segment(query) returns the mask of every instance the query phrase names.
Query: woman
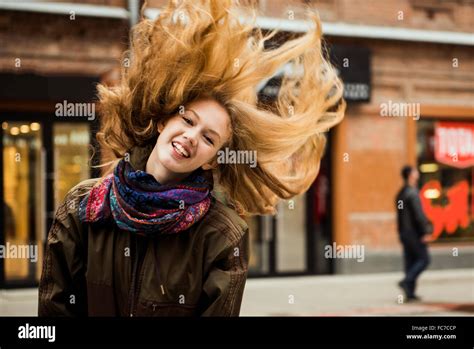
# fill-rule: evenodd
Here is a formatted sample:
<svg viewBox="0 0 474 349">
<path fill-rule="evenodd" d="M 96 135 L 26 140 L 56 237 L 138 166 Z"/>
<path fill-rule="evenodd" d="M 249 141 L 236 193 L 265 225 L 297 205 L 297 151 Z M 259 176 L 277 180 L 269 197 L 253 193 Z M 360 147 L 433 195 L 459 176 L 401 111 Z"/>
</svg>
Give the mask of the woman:
<svg viewBox="0 0 474 349">
<path fill-rule="evenodd" d="M 103 150 L 114 153 L 113 171 L 102 178 L 84 181 L 71 190 L 58 210 L 48 238 L 39 293 L 39 315 L 58 315 L 121 316 L 238 316 L 248 269 L 248 227 L 241 217 L 256 214 L 273 213 L 278 200 L 290 198 L 307 190 L 316 177 L 325 144 L 324 132 L 342 120 L 345 107 L 341 83 L 322 52 L 320 21 L 311 14 L 316 29 L 269 51 L 263 46 L 276 32 L 264 36 L 253 24 L 241 24 L 238 18 L 247 8 L 232 5 L 231 1 L 171 1 L 155 21 L 143 20 L 132 30 L 130 55 L 125 58 L 120 84 L 116 87 L 98 86 L 103 128 L 98 135 Z M 287 62 L 304 73 L 283 79 L 278 99 L 274 105 L 257 104 L 256 86 L 273 75 Z M 227 154 L 245 151 L 257 153 L 256 167 L 221 156 L 224 149 Z"/>
</svg>

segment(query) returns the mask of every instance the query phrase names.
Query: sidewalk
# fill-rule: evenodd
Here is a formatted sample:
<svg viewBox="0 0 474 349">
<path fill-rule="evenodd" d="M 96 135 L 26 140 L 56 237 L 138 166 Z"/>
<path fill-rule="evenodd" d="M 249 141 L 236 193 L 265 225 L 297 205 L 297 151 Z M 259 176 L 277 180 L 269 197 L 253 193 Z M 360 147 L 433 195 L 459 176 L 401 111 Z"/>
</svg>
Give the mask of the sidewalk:
<svg viewBox="0 0 474 349">
<path fill-rule="evenodd" d="M 418 281 L 417 294 L 422 298 L 422 302 L 410 303 L 399 303 L 402 293 L 396 283 L 402 279 L 402 273 L 365 274 L 361 275 L 340 275 L 252 279 L 247 280 L 241 311 L 241 316 L 355 316 L 370 315 L 409 316 L 413 315 L 434 316 L 474 316 L 474 269 L 430 270 L 422 274 Z"/>
<path fill-rule="evenodd" d="M 474 316 L 474 269 L 454 269 L 450 270 L 428 271 L 423 273 L 419 281 L 418 294 L 423 298 L 423 302 L 403 304 L 398 303 L 401 292 L 396 285 L 402 277 L 401 273 L 296 277 L 249 279 L 246 285 L 240 316 L 340 316 L 363 315 L 419 315 Z M 23 290 L 0 290 L 0 316 L 37 316 L 37 289 L 25 289 Z"/>
</svg>

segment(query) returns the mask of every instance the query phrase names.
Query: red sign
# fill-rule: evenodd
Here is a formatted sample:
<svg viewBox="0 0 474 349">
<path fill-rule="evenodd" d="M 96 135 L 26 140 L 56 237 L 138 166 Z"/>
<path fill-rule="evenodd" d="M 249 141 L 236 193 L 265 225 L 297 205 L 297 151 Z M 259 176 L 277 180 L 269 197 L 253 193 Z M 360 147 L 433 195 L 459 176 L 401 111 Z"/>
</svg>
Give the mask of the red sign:
<svg viewBox="0 0 474 349">
<path fill-rule="evenodd" d="M 468 213 L 469 209 L 468 204 L 469 186 L 467 180 L 460 181 L 451 187 L 445 189 L 445 194 L 449 204 L 442 206 L 433 204 L 431 199 L 427 198 L 425 194 L 426 190 L 435 190 L 441 193 L 443 189 L 440 182 L 436 180 L 431 180 L 424 184 L 420 191 L 420 196 L 422 204 L 423 210 L 433 225 L 433 230 L 432 237 L 435 241 L 440 235 L 444 229 L 448 235 L 454 234 L 457 229 L 462 228 L 467 228 L 470 222 Z"/>
<path fill-rule="evenodd" d="M 439 162 L 453 167 L 464 168 L 474 166 L 474 123 L 452 122 L 436 122 L 435 127 L 435 159 Z"/>
</svg>

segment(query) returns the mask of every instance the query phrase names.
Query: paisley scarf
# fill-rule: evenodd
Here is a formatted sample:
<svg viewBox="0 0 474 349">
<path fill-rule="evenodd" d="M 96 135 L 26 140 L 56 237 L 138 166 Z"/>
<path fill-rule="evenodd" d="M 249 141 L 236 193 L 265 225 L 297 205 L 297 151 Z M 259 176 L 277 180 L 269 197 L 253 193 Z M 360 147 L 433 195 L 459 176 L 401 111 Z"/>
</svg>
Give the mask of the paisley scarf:
<svg viewBox="0 0 474 349">
<path fill-rule="evenodd" d="M 212 175 L 211 171 L 205 171 L 200 168 L 196 170 L 180 183 L 171 185 L 161 185 L 152 175 L 140 170 L 134 170 L 130 163 L 122 159 L 115 168 L 113 173 L 107 176 L 95 185 L 88 194 L 81 201 L 79 209 L 80 221 L 88 223 L 105 224 L 113 222 L 121 229 L 127 231 L 149 236 L 157 234 L 170 234 L 179 232 L 187 229 L 200 220 L 208 211 L 212 200 L 211 191 L 213 187 Z"/>
</svg>

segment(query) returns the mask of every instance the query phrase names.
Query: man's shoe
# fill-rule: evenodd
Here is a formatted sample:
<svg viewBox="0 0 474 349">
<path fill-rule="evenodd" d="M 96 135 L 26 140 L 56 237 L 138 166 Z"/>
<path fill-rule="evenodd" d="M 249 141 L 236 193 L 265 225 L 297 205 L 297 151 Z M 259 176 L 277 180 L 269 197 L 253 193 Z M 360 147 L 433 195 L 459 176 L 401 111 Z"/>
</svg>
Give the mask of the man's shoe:
<svg viewBox="0 0 474 349">
<path fill-rule="evenodd" d="M 407 297 L 407 302 L 417 302 L 421 301 L 421 298 L 418 296 L 415 295 Z"/>
<path fill-rule="evenodd" d="M 409 290 L 408 291 L 408 286 L 404 280 L 403 280 L 399 282 L 398 285 L 404 292 L 406 297 L 408 298 Z"/>
<path fill-rule="evenodd" d="M 398 286 L 404 291 L 406 299 L 406 302 L 414 302 L 421 301 L 421 298 L 415 295 L 411 294 L 407 283 L 403 280 L 398 283 Z"/>
</svg>

